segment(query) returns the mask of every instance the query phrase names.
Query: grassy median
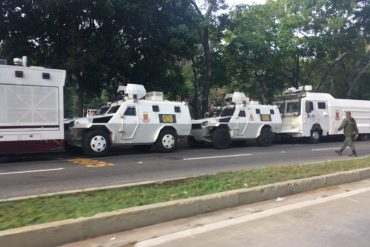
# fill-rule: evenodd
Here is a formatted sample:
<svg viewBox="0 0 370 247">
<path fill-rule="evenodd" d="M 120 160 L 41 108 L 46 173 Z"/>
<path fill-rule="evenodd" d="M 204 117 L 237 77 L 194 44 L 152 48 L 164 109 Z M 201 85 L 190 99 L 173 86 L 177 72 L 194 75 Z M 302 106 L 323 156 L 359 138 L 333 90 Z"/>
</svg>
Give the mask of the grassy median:
<svg viewBox="0 0 370 247">
<path fill-rule="evenodd" d="M 271 167 L 234 172 L 228 172 L 188 179 L 180 181 L 169 182 L 115 189 L 64 195 L 44 197 L 16 201 L 0 202 L 0 230 L 73 218 L 92 216 L 101 212 L 108 212 L 120 209 L 198 196 L 242 188 L 247 188 L 279 182 L 316 176 L 368 167 L 370 166 L 370 157 L 365 158 L 340 161 L 336 161 L 304 165 L 291 165 L 287 166 Z"/>
</svg>

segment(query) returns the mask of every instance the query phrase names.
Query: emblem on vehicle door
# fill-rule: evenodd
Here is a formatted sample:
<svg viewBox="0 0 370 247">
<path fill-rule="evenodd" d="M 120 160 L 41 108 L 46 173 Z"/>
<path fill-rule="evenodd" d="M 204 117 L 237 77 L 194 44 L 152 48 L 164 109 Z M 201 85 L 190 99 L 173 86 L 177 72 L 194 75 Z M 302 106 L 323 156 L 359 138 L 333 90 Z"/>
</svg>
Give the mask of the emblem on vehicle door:
<svg viewBox="0 0 370 247">
<path fill-rule="evenodd" d="M 254 121 L 254 118 L 253 113 L 250 112 L 249 115 L 249 121 Z"/>
<path fill-rule="evenodd" d="M 143 112 L 143 122 L 149 122 L 149 116 L 148 112 Z"/>
<path fill-rule="evenodd" d="M 339 110 L 336 110 L 335 116 L 335 120 L 338 121 L 340 120 L 340 117 Z"/>
</svg>

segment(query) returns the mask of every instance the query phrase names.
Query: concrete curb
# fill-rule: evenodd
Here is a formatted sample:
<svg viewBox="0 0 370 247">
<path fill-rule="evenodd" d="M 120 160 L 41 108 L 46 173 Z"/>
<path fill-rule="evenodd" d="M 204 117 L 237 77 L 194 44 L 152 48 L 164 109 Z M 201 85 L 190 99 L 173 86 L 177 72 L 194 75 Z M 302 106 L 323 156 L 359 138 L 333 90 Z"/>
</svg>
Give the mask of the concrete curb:
<svg viewBox="0 0 370 247">
<path fill-rule="evenodd" d="M 370 178 L 370 168 L 360 169 L 315 177 L 278 183 L 246 189 L 241 189 L 187 199 L 155 204 L 120 210 L 114 212 L 97 214 L 96 216 L 62 221 L 0 231 L 0 242 L 2 246 L 33 246 L 37 247 L 48 246 L 54 246 L 104 235 L 136 228 L 164 222 L 181 218 L 193 216 L 231 207 L 273 199 L 299 193 L 324 187 L 348 183 Z"/>
</svg>

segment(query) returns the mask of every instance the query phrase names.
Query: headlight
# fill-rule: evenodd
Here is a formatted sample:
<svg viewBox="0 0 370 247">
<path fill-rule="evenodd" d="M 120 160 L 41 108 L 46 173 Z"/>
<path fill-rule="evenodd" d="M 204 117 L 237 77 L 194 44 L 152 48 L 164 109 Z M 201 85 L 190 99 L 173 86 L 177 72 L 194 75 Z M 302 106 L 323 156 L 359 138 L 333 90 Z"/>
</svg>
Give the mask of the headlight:
<svg viewBox="0 0 370 247">
<path fill-rule="evenodd" d="M 217 125 L 219 121 L 217 120 L 219 119 L 210 119 L 209 124 L 210 125 Z"/>
</svg>

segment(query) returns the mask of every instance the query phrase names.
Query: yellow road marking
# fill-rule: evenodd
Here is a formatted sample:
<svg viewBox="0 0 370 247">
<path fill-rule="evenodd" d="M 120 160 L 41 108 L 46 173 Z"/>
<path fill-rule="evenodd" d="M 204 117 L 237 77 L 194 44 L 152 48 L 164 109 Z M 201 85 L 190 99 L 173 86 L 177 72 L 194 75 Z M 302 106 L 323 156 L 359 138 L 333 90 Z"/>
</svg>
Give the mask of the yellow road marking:
<svg viewBox="0 0 370 247">
<path fill-rule="evenodd" d="M 114 164 L 105 162 L 103 161 L 96 160 L 84 158 L 77 158 L 73 159 L 69 159 L 68 161 L 74 164 L 83 165 L 87 167 L 95 168 L 99 167 L 114 166 Z"/>
</svg>

